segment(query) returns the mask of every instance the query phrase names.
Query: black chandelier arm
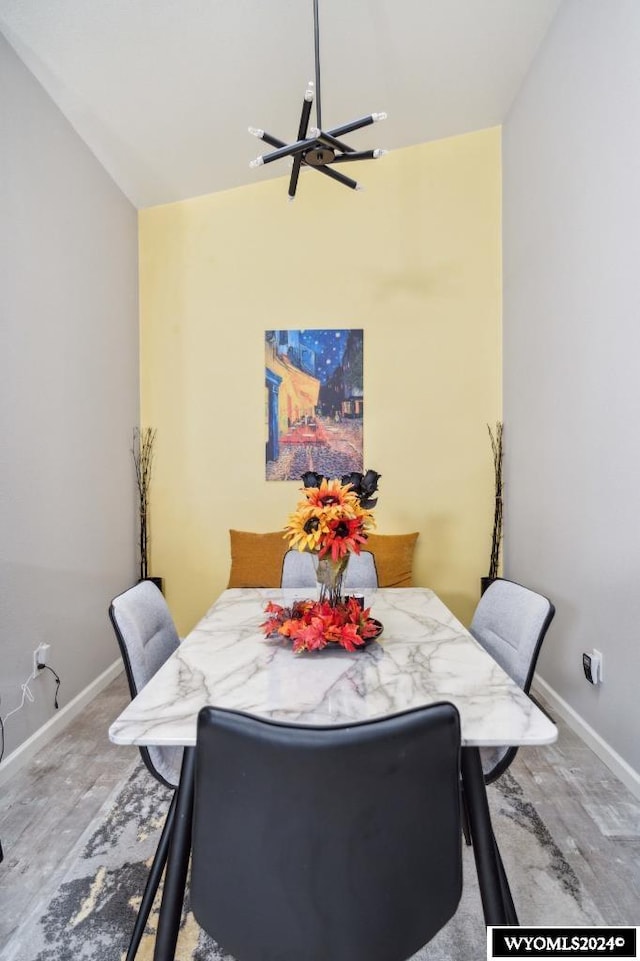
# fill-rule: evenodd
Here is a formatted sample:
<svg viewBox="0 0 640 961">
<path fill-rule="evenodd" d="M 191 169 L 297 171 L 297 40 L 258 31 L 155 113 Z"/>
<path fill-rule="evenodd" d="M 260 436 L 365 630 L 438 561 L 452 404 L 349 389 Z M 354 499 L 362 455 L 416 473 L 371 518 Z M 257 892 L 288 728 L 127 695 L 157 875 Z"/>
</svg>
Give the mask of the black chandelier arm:
<svg viewBox="0 0 640 961">
<path fill-rule="evenodd" d="M 338 137 L 379 121 L 386 118 L 386 114 L 382 113 L 374 113 L 353 121 L 331 129 L 326 132 L 333 137 Z"/>
<path fill-rule="evenodd" d="M 297 187 L 300 170 L 302 163 L 302 154 L 299 154 L 294 157 L 291 173 L 288 192 L 289 199 L 292 200 L 295 198 Z"/>
<path fill-rule="evenodd" d="M 269 153 L 262 155 L 249 164 L 253 167 L 269 163 L 288 156 L 293 156 L 310 148 L 316 143 L 316 137 L 308 139 L 298 140 L 292 144 L 284 146 Z"/>
<path fill-rule="evenodd" d="M 264 130 L 260 139 L 267 143 L 275 148 L 280 148 L 286 146 L 285 142 L 269 134 Z"/>
<path fill-rule="evenodd" d="M 373 159 L 377 159 L 383 152 L 379 149 L 358 151 L 336 155 L 335 159 L 332 161 L 332 165 L 339 163 Z"/>
<path fill-rule="evenodd" d="M 298 141 L 307 137 L 308 126 L 311 112 L 313 96 L 308 89 L 303 103 L 298 133 Z M 289 185 L 288 194 L 291 201 L 295 198 L 300 169 L 302 164 L 302 153 L 299 153 L 294 156 Z"/>
<path fill-rule="evenodd" d="M 348 153 L 355 152 L 354 148 L 337 139 L 330 134 L 323 131 L 317 131 L 317 137 L 318 141 L 325 144 L 334 150 L 336 150 L 342 153 Z"/>
<path fill-rule="evenodd" d="M 321 173 L 354 190 L 359 189 L 359 184 L 355 180 L 325 166 L 311 167 L 310 168 Z"/>
<path fill-rule="evenodd" d="M 298 142 L 308 138 L 308 127 L 312 104 L 312 99 L 310 96 L 309 100 L 306 95 L 302 107 L 301 115 L 298 133 Z"/>
</svg>

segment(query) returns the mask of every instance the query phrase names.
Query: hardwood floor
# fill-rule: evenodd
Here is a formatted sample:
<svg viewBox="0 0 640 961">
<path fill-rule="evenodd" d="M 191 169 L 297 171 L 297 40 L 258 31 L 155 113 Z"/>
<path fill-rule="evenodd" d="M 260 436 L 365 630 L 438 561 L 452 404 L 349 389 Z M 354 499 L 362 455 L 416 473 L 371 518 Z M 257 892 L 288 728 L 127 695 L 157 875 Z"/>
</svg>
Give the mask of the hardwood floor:
<svg viewBox="0 0 640 961">
<path fill-rule="evenodd" d="M 640 803 L 583 741 L 562 721 L 554 717 L 559 729 L 558 741 L 550 747 L 522 749 L 518 752 L 512 770 L 528 798 L 534 805 L 556 843 L 606 920 L 607 924 L 640 925 Z M 543 704 L 552 717 L 553 712 Z"/>
<path fill-rule="evenodd" d="M 5 859 L 0 865 L 0 947 L 5 942 L 30 909 L 34 899 L 56 889 L 63 860 L 139 755 L 137 749 L 112 745 L 107 736 L 108 726 L 130 700 L 125 677 L 121 674 L 67 727 L 59 738 L 42 749 L 32 762 L 3 787 L 0 799 L 0 831 Z"/>
<path fill-rule="evenodd" d="M 122 778 L 129 772 L 138 755 L 136 749 L 113 746 L 107 738 L 107 728 L 129 700 L 125 678 L 122 674 L 71 724 L 57 741 L 44 748 L 4 789 L 0 802 L 0 833 L 6 858 L 0 866 L 0 945 L 4 944 L 31 908 L 34 899 L 56 889 L 65 857 Z M 586 745 L 559 720 L 560 736 L 556 746 L 520 750 L 512 769 L 530 801 L 534 804 L 551 834 L 609 924 L 640 924 L 640 804 Z"/>
</svg>

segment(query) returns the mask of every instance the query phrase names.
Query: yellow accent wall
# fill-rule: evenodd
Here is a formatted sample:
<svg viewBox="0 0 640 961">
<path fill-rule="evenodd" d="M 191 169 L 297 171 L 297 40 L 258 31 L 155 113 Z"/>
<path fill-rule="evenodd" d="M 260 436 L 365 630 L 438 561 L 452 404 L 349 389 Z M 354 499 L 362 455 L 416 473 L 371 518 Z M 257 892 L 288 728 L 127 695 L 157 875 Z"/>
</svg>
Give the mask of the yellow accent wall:
<svg viewBox="0 0 640 961">
<path fill-rule="evenodd" d="M 265 481 L 264 330 L 276 328 L 364 328 L 365 465 L 382 473 L 377 519 L 379 533 L 420 531 L 415 562 L 415 583 L 435 589 L 460 618 L 468 622 L 478 598 L 480 576 L 487 572 L 492 518 L 492 461 L 486 425 L 501 417 L 501 146 L 499 127 L 389 153 L 382 161 L 357 164 L 357 175 L 366 189 L 355 193 L 309 170 L 301 176 L 296 201 L 288 204 L 286 177 L 140 212 L 141 423 L 157 427 L 157 449 L 151 499 L 152 572 L 166 578 L 166 596 L 182 634 L 190 629 L 226 585 L 230 565 L 228 528 L 265 531 L 280 529 L 298 499 L 298 483 Z"/>
</svg>

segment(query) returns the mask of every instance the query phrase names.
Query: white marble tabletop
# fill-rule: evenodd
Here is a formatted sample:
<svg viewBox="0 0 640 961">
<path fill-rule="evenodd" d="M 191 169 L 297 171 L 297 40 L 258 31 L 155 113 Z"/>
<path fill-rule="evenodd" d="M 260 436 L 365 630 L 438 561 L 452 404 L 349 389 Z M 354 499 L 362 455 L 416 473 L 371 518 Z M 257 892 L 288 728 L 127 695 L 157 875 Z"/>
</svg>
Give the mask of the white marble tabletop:
<svg viewBox="0 0 640 961">
<path fill-rule="evenodd" d="M 284 642 L 266 638 L 260 629 L 267 600 L 288 604 L 295 597 L 308 596 L 309 592 L 273 589 L 233 589 L 225 591 L 183 643 L 109 729 L 110 740 L 118 744 L 195 745 L 197 714 L 207 704 L 245 711 L 255 715 L 292 722 L 329 725 L 368 719 L 439 701 L 453 701 L 461 715 L 462 744 L 478 746 L 548 744 L 556 740 L 558 730 L 481 647 L 432 591 L 420 588 L 365 591 L 365 602 L 384 627 L 380 640 L 353 654 L 342 649 L 295 655 Z"/>
</svg>

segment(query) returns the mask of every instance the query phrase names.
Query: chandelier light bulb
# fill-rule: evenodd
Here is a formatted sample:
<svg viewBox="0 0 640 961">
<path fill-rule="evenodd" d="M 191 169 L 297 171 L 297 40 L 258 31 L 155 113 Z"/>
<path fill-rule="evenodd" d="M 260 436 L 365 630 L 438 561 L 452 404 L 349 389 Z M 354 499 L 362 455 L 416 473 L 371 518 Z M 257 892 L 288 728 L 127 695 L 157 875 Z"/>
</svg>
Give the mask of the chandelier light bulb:
<svg viewBox="0 0 640 961">
<path fill-rule="evenodd" d="M 314 85 L 312 81 L 310 81 L 305 92 L 304 99 L 307 102 L 312 102 L 314 98 Z"/>
<path fill-rule="evenodd" d="M 260 139 L 262 139 L 264 135 L 264 130 L 260 128 L 251 127 L 248 127 L 248 132 L 252 135 Z"/>
<path fill-rule="evenodd" d="M 251 161 L 250 160 L 249 167 L 253 169 L 254 169 L 264 164 L 263 156 L 258 156 L 258 157 Z"/>
<path fill-rule="evenodd" d="M 380 112 L 371 114 L 373 122 L 378 122 L 387 119 L 388 115 L 386 112 Z"/>
<path fill-rule="evenodd" d="M 373 158 L 378 159 L 386 155 L 389 151 L 385 149 L 381 148 L 377 148 L 373 150 Z"/>
</svg>

